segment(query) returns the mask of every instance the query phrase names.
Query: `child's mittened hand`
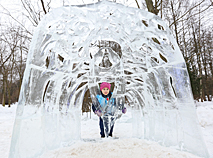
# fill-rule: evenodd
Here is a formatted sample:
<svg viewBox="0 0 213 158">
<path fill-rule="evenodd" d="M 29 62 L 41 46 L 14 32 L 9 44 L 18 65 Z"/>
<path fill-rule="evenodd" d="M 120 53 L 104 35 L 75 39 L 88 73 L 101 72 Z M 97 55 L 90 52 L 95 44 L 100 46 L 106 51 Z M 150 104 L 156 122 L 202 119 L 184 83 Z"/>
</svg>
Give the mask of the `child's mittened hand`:
<svg viewBox="0 0 213 158">
<path fill-rule="evenodd" d="M 102 116 L 102 114 L 101 110 L 96 110 L 95 113 L 96 114 L 100 117 Z"/>
<path fill-rule="evenodd" d="M 124 113 L 124 115 L 127 111 L 126 106 L 123 110 L 122 108 L 122 113 Z"/>
</svg>

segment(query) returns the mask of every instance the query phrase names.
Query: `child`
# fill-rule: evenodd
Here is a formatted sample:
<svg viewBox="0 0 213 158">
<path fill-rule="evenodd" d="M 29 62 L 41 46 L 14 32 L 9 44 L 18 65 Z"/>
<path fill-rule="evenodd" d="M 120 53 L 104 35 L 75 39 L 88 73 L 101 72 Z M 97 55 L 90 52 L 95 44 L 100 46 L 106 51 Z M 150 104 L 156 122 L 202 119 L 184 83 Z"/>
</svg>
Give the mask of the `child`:
<svg viewBox="0 0 213 158">
<path fill-rule="evenodd" d="M 96 98 L 98 102 L 99 103 L 95 103 L 96 105 L 93 104 L 92 106 L 93 112 L 99 116 L 100 122 L 99 120 L 101 138 L 103 138 L 105 137 L 104 128 L 103 119 L 100 117 L 103 115 L 109 115 L 114 116 L 114 114 L 116 107 L 116 103 L 115 98 L 112 98 L 111 100 L 112 92 L 110 90 L 111 84 L 107 82 L 103 82 L 100 86 L 100 89 L 101 95 L 97 95 Z M 109 135 L 110 136 L 112 137 L 113 129 L 114 125 L 112 125 L 110 130 Z M 125 107 L 123 110 L 122 108 L 122 113 L 124 113 L 125 114 L 127 110 Z"/>
</svg>

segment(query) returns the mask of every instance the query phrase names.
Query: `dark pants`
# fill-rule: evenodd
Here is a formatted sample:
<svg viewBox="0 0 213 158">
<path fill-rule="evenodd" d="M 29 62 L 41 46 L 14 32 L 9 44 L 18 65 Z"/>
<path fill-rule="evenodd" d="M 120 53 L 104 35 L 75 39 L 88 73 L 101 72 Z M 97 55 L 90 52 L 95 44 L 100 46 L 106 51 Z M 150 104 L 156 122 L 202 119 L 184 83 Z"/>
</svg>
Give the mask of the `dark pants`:
<svg viewBox="0 0 213 158">
<path fill-rule="evenodd" d="M 103 120 L 100 116 L 99 118 L 100 118 L 99 126 L 100 124 L 100 130 L 101 132 L 100 131 L 101 137 L 105 137 L 104 129 Z M 113 129 L 114 125 L 113 125 L 110 130 L 109 136 L 112 136 Z"/>
</svg>

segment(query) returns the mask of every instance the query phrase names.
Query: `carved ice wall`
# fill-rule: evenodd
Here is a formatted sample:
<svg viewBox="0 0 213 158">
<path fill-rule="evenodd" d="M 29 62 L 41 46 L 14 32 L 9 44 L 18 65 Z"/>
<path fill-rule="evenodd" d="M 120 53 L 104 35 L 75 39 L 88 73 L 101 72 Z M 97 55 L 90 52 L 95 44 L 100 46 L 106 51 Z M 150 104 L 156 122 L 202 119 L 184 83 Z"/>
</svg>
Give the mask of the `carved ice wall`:
<svg viewBox="0 0 213 158">
<path fill-rule="evenodd" d="M 133 137 L 138 137 L 156 141 L 166 146 L 175 146 L 181 150 L 184 150 L 202 156 L 209 157 L 199 129 L 192 96 L 188 74 L 184 60 L 172 33 L 166 25 L 159 17 L 145 11 L 110 2 L 104 1 L 102 2 L 89 5 L 64 7 L 56 9 L 52 11 L 44 17 L 35 31 L 31 44 L 19 99 L 10 152 L 10 157 L 22 158 L 29 157 L 35 157 L 43 153 L 48 150 L 54 149 L 62 145 L 69 145 L 76 139 L 80 139 L 80 120 L 81 108 L 85 92 L 95 86 L 97 87 L 100 82 L 106 80 L 114 83 L 118 90 L 122 87 L 121 83 L 125 83 L 125 95 L 126 99 L 132 107 L 134 113 L 133 118 Z M 97 54 L 101 54 L 102 49 L 105 51 L 111 51 L 110 59 L 112 64 L 107 68 L 101 68 L 99 59 L 102 59 Z M 142 123 L 144 123 L 144 129 L 142 129 Z M 119 65 L 115 66 L 117 62 Z"/>
</svg>

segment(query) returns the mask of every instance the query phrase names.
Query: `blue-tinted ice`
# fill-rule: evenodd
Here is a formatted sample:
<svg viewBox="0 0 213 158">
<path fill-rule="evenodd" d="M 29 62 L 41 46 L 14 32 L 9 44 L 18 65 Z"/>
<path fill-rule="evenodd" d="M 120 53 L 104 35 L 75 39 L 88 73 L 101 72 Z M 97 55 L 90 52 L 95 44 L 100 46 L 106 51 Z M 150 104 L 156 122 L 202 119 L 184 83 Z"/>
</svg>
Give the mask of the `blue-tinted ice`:
<svg viewBox="0 0 213 158">
<path fill-rule="evenodd" d="M 96 101 L 95 97 L 99 92 L 99 84 L 104 81 L 111 82 L 114 86 L 112 98 L 115 98 L 119 105 L 112 115 L 106 114 L 105 124 L 108 128 L 113 124 L 112 120 L 120 117 L 124 102 L 128 102 L 133 112 L 133 137 L 143 138 L 156 141 L 166 146 L 174 146 L 179 149 L 193 153 L 204 157 L 208 157 L 208 153 L 198 127 L 198 122 L 193 101 L 188 74 L 184 60 L 172 33 L 166 25 L 159 17 L 145 11 L 133 8 L 129 8 L 120 4 L 104 1 L 99 3 L 82 6 L 72 6 L 59 8 L 52 11 L 44 17 L 35 31 L 31 44 L 19 99 L 17 112 L 12 139 L 10 153 L 10 158 L 16 158 L 37 157 L 46 151 L 71 144 L 76 139 L 80 139 L 80 133 L 81 109 L 85 92 L 89 89 L 92 101 Z"/>
</svg>

